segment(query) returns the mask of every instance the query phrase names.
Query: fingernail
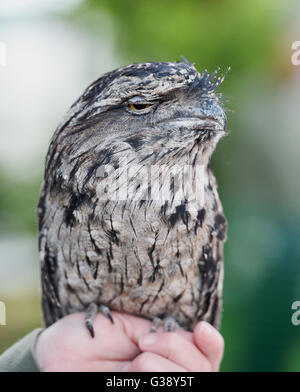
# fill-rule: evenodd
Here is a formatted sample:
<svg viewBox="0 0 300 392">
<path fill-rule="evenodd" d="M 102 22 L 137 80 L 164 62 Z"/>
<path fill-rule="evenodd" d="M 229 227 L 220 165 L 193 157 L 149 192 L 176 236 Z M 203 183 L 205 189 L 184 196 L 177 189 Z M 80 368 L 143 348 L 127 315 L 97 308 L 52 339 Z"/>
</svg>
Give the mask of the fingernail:
<svg viewBox="0 0 300 392">
<path fill-rule="evenodd" d="M 212 335 L 214 331 L 213 327 L 208 323 L 204 321 L 200 323 L 199 330 L 201 336 L 205 339 L 209 339 Z"/>
<path fill-rule="evenodd" d="M 140 344 L 143 346 L 148 346 L 152 345 L 156 342 L 157 338 L 156 334 L 152 333 L 144 336 L 140 339 Z"/>
</svg>

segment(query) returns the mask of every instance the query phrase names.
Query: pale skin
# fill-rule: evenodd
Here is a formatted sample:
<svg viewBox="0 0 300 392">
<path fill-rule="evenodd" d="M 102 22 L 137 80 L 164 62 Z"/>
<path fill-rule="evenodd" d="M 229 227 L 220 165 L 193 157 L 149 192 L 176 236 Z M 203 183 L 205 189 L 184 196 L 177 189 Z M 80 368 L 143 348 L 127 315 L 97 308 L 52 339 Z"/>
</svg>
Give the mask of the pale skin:
<svg viewBox="0 0 300 392">
<path fill-rule="evenodd" d="M 179 330 L 175 332 L 164 332 L 159 329 L 156 333 L 150 332 L 151 322 L 142 318 L 118 312 L 112 312 L 114 325 L 104 315 L 98 314 L 94 322 L 95 338 L 91 338 L 90 334 L 84 326 L 84 313 L 77 313 L 66 316 L 42 332 L 37 341 L 35 348 L 36 359 L 43 371 L 64 371 L 121 372 L 187 372 L 218 371 L 223 354 L 224 346 L 223 338 L 219 332 L 209 324 L 205 322 L 199 322 L 195 327 L 193 332 Z"/>
</svg>

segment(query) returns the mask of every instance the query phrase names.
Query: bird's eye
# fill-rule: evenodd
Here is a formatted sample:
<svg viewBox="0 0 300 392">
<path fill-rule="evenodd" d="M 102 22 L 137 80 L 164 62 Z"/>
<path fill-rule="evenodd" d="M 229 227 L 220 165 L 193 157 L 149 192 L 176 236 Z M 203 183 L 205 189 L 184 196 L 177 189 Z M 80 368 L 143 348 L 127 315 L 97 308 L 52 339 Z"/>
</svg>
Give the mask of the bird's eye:
<svg viewBox="0 0 300 392">
<path fill-rule="evenodd" d="M 151 107 L 153 105 L 149 104 L 129 104 L 128 107 L 133 110 L 143 110 Z"/>
</svg>

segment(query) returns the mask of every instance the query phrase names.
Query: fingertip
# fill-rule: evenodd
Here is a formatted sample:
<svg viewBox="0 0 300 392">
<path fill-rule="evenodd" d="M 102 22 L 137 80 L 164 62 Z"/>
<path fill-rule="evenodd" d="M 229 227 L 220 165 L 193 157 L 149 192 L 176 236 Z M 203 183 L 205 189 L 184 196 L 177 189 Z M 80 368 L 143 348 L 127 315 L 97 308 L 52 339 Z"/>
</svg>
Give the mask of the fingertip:
<svg viewBox="0 0 300 392">
<path fill-rule="evenodd" d="M 201 321 L 195 326 L 194 333 L 194 338 L 196 344 L 203 353 L 209 357 L 217 358 L 218 359 L 222 358 L 224 350 L 224 341 L 223 337 L 217 329 L 212 326 L 212 325 L 205 321 Z"/>
<path fill-rule="evenodd" d="M 142 335 L 143 336 L 149 332 L 151 327 L 151 322 L 148 320 L 144 318 L 135 316 L 130 314 L 117 312 L 113 312 L 114 320 L 118 320 L 121 324 L 122 328 L 127 336 L 135 343 L 133 344 L 138 344 L 139 339 Z"/>
<path fill-rule="evenodd" d="M 147 348 L 154 345 L 157 341 L 158 337 L 157 333 L 155 333 L 151 332 L 143 336 L 140 336 L 138 342 L 140 349 Z"/>
<path fill-rule="evenodd" d="M 209 323 L 205 321 L 201 321 L 195 326 L 194 333 L 195 334 L 202 340 L 206 340 L 208 341 L 217 339 L 218 341 L 222 341 L 223 343 L 223 338 L 219 331 Z"/>
</svg>

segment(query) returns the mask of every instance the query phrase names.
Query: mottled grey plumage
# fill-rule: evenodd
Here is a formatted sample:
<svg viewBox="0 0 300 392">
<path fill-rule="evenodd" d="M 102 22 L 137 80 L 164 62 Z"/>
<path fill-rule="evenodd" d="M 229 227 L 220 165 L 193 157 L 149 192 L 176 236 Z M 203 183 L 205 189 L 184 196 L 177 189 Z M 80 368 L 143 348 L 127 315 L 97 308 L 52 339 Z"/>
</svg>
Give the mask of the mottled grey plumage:
<svg viewBox="0 0 300 392">
<path fill-rule="evenodd" d="M 106 74 L 92 84 L 73 105 L 52 138 L 46 161 L 45 176 L 38 208 L 40 236 L 40 249 L 44 321 L 47 326 L 67 314 L 77 311 L 97 309 L 102 306 L 152 319 L 171 318 L 190 331 L 198 320 L 206 320 L 215 326 L 219 326 L 222 298 L 223 266 L 223 244 L 226 234 L 226 223 L 217 192 L 216 182 L 209 166 L 209 161 L 217 143 L 226 132 L 226 118 L 216 89 L 223 80 L 215 74 L 198 73 L 194 66 L 185 61 L 176 63 L 148 63 L 129 65 Z M 200 203 L 196 196 L 199 191 L 193 177 L 188 185 L 170 183 L 171 200 L 150 200 L 138 193 L 140 187 L 138 173 L 128 178 L 137 197 L 114 201 L 108 188 L 117 181 L 121 172 L 135 165 L 142 165 L 148 169 L 154 165 L 163 169 L 160 173 L 153 171 L 152 182 L 147 188 L 147 192 L 157 185 L 163 189 L 173 164 L 181 166 L 190 165 L 192 172 L 202 165 L 205 169 L 202 176 L 204 188 L 204 203 Z M 176 195 L 179 191 L 183 196 L 180 200 Z M 122 163 L 126 157 L 128 166 Z"/>
</svg>

